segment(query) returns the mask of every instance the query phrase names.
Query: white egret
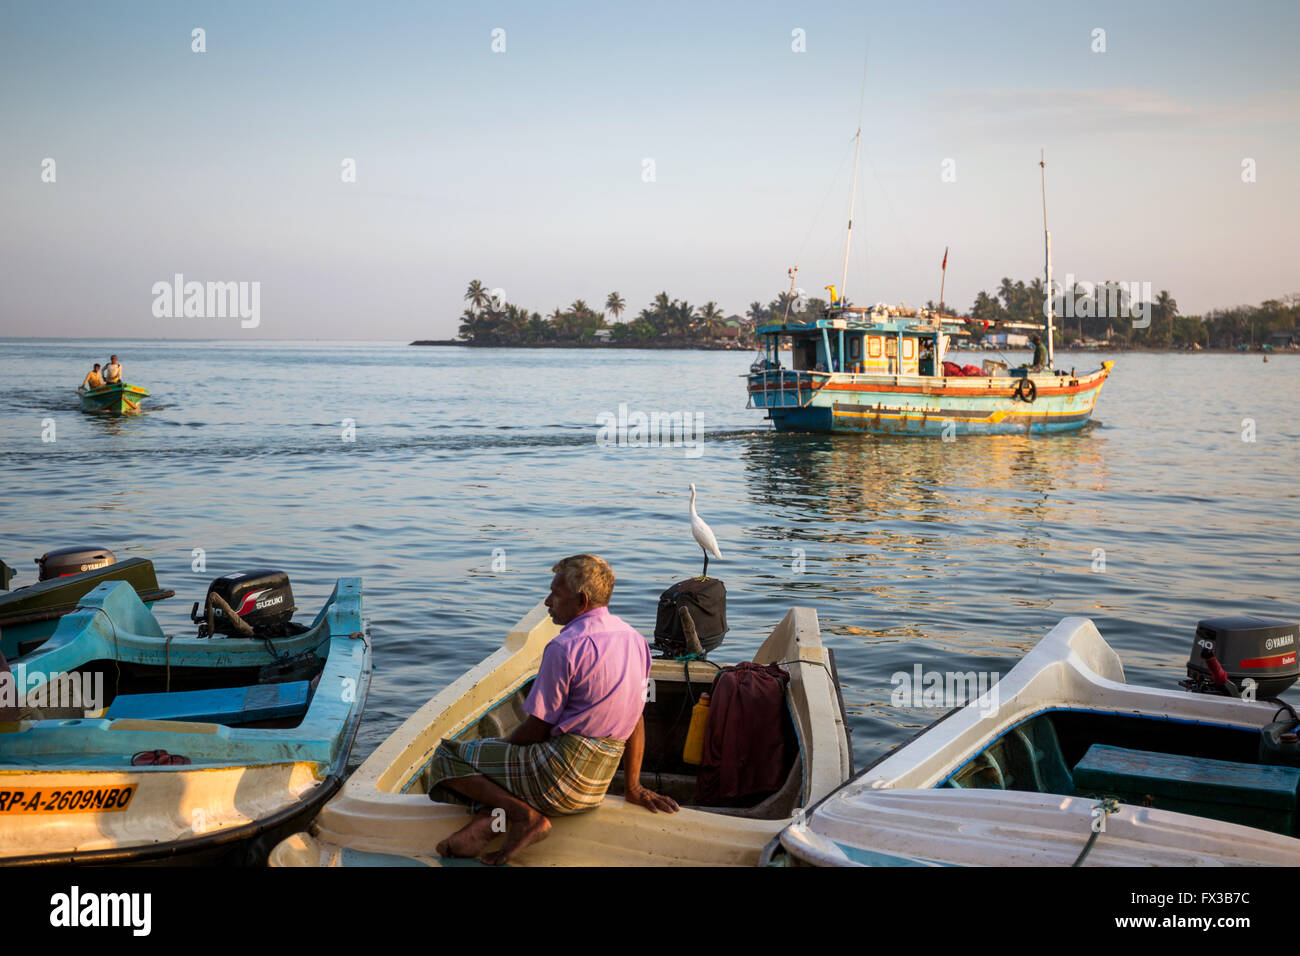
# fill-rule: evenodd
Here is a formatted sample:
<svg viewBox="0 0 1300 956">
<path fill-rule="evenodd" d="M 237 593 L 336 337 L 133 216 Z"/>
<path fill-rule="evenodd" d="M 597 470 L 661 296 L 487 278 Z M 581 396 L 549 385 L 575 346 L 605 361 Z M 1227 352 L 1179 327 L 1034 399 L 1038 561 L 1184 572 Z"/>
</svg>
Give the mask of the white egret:
<svg viewBox="0 0 1300 956">
<path fill-rule="evenodd" d="M 694 483 L 690 483 L 690 490 L 691 494 L 690 505 L 691 530 L 694 538 L 704 553 L 704 565 L 701 578 L 706 578 L 708 562 L 710 555 L 720 559 L 722 557 L 714 534 L 708 525 L 698 516 L 695 506 L 696 491 Z"/>
</svg>

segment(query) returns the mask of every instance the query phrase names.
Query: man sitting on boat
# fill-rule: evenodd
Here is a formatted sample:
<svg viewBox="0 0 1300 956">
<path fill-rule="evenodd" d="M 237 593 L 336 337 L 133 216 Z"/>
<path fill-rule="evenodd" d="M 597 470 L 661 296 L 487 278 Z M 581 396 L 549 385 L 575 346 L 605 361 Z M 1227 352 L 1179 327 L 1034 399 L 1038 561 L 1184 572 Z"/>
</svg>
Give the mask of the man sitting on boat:
<svg viewBox="0 0 1300 956">
<path fill-rule="evenodd" d="M 105 383 L 100 373 L 101 366 L 97 363 L 95 363 L 92 370 L 86 375 L 80 387 L 86 389 L 93 389 L 102 387 Z"/>
<path fill-rule="evenodd" d="M 104 368 L 103 384 L 119 384 L 121 381 L 121 367 L 115 354 L 110 357 L 110 363 Z"/>
<path fill-rule="evenodd" d="M 469 801 L 476 812 L 471 822 L 437 846 L 439 856 L 478 857 L 491 864 L 503 864 L 550 831 L 549 817 L 581 812 L 599 806 L 621 762 L 625 773 L 625 800 L 653 811 L 677 812 L 676 802 L 639 786 L 645 734 L 642 715 L 651 664 L 647 640 L 607 609 L 615 578 L 609 564 L 595 555 L 581 554 L 558 561 L 546 603 L 553 621 L 564 628 L 544 649 L 540 668 L 523 708 L 529 716 L 508 739 L 442 740 L 431 764 L 431 799 L 440 802 Z M 482 852 L 499 831 L 497 809 L 503 810 L 508 824 L 504 846 L 489 855 Z"/>
</svg>

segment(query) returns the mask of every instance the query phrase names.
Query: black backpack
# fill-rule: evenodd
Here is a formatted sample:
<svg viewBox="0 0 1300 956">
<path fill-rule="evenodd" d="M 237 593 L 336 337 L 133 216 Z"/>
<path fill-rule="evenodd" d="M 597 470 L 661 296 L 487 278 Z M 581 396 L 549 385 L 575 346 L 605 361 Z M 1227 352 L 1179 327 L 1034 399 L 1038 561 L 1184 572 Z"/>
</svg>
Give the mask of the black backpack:
<svg viewBox="0 0 1300 956">
<path fill-rule="evenodd" d="M 726 591 L 723 582 L 715 578 L 700 579 L 693 578 L 676 583 L 662 593 L 659 602 L 654 633 L 655 647 L 667 657 L 677 657 L 686 654 L 686 642 L 679 608 L 685 608 L 693 622 L 704 653 L 710 652 L 722 643 L 726 630 Z"/>
</svg>

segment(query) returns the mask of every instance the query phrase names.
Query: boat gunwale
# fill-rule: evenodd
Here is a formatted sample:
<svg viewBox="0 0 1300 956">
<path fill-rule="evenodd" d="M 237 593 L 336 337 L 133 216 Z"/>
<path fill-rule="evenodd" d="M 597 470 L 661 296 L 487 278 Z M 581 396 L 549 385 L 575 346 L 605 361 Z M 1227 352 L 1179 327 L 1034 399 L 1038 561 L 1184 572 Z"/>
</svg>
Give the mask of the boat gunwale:
<svg viewBox="0 0 1300 956">
<path fill-rule="evenodd" d="M 1034 718 L 1053 711 L 1102 714 L 1257 733 L 1277 707 L 1268 701 L 1250 701 L 1126 683 L 1118 653 L 1105 641 L 1090 618 L 1072 615 L 1061 620 L 986 693 L 948 711 L 901 744 L 880 755 L 847 782 L 806 809 L 804 826 L 812 827 L 819 809 L 833 800 L 849 801 L 863 792 L 880 790 L 961 792 L 941 785 L 1009 732 Z M 1087 689 L 1100 696 L 1098 704 L 1033 702 L 1044 691 L 1037 685 L 1039 680 L 1051 684 L 1063 669 L 1066 676 L 1054 682 L 1056 695 L 1079 698 Z M 996 692 L 999 703 L 986 731 L 979 729 L 988 695 Z M 783 840 L 787 827 L 764 850 L 763 862 L 770 862 Z M 1163 712 L 1151 712 L 1152 701 L 1162 702 L 1168 709 Z M 998 689 L 1004 686 L 1012 692 L 1004 698 Z"/>
<path fill-rule="evenodd" d="M 36 749 L 39 742 L 94 733 L 102 743 L 101 753 L 121 754 L 129 744 L 125 734 L 140 735 L 139 743 L 155 742 L 164 734 L 169 749 L 186 746 L 222 750 L 225 754 L 199 758 L 201 763 L 154 768 L 128 768 L 106 765 L 69 768 L 75 773 L 120 773 L 148 769 L 168 771 L 227 769 L 232 767 L 308 763 L 316 767 L 318 777 L 327 774 L 350 753 L 369 692 L 373 671 L 373 654 L 361 616 L 362 584 L 360 578 L 340 578 L 308 630 L 298 637 L 316 636 L 309 643 L 312 648 L 329 647 L 314 693 L 298 724 L 290 728 L 235 727 L 211 721 L 177 721 L 142 718 L 85 717 L 72 720 L 56 717 L 16 722 L 0 736 L 0 742 L 13 741 L 11 734 L 36 734 L 21 740 Z M 41 764 L 0 762 L 0 778 L 15 774 L 48 772 Z M 349 678 L 355 679 L 352 701 L 337 700 L 324 688 Z M 101 584 L 92 593 L 124 587 L 139 601 L 129 583 L 118 581 Z M 156 658 L 145 663 L 161 664 L 164 649 L 144 648 Z M 14 666 L 32 668 L 40 662 L 26 658 Z M 360 635 L 361 659 L 355 666 L 352 659 L 358 647 L 356 635 Z M 252 748 L 253 759 L 239 759 Z M 162 641 L 158 638 L 138 635 L 143 640 Z M 247 666 L 238 662 L 225 665 L 234 668 Z M 10 759 L 2 746 L 0 757 Z"/>
<path fill-rule="evenodd" d="M 323 808 L 309 834 L 298 834 L 282 842 L 270 858 L 272 865 L 325 865 L 346 863 L 342 852 L 349 848 L 420 860 L 433 860 L 433 842 L 463 821 L 464 807 L 430 801 L 425 794 L 402 792 L 443 736 L 480 718 L 504 695 L 499 693 L 458 713 L 434 734 L 435 722 L 481 688 L 493 673 L 513 664 L 516 672 L 498 683 L 500 688 L 512 686 L 511 694 L 535 675 L 542 649 L 559 631 L 540 602 L 509 632 L 503 645 L 429 700 L 384 741 L 346 781 L 340 793 Z M 683 808 L 669 820 L 662 814 L 653 815 L 611 794 L 595 812 L 556 819 L 554 825 L 569 837 L 563 841 L 548 840 L 543 855 L 569 852 L 629 855 L 641 862 L 755 863 L 763 845 L 785 826 L 789 818 L 761 819 L 718 813 L 706 808 Z M 780 664 L 793 676 L 785 698 L 803 746 L 831 749 L 825 734 L 837 734 L 835 756 L 802 753 L 803 801 L 830 791 L 847 779 L 849 763 L 847 732 L 832 687 L 826 696 L 824 715 L 810 705 L 813 687 L 802 680 L 809 666 L 829 676 L 815 610 L 794 608 L 787 612 L 752 657 L 755 662 Z M 806 639 L 810 629 L 815 647 Z"/>
</svg>

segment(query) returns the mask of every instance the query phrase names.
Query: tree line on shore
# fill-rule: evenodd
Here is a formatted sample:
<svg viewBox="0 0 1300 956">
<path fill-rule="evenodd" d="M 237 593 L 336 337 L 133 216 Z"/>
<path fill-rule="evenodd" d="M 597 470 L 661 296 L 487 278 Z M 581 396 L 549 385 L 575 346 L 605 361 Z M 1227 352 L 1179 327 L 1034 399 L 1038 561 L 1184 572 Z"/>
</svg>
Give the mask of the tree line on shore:
<svg viewBox="0 0 1300 956">
<path fill-rule="evenodd" d="M 686 346 L 727 342 L 746 347 L 756 345 L 755 326 L 788 319 L 807 323 L 824 315 L 830 304 L 825 299 L 780 293 L 766 304 L 751 301 L 742 323 L 729 322 L 714 300 L 699 307 L 661 292 L 631 320 L 619 321 L 627 309 L 626 299 L 617 292 L 610 292 L 601 311 L 579 298 L 567 307 L 557 306 L 547 315 L 505 302 L 477 279 L 467 287 L 459 331 L 460 339 L 475 345 L 506 346 L 594 343 L 602 329 L 612 343 Z M 1164 289 L 1147 302 L 1133 300 L 1129 284 L 1110 282 L 1095 286 L 1075 286 L 1058 293 L 1057 320 L 1064 343 L 1082 340 L 1104 340 L 1131 347 L 1184 347 L 1231 348 L 1266 342 L 1272 333 L 1293 331 L 1300 323 L 1300 293 L 1267 300 L 1256 306 L 1242 305 L 1191 316 L 1180 315 L 1176 300 Z M 975 341 L 981 339 L 985 322 L 1042 324 L 1045 298 L 1042 278 L 1016 282 L 1004 277 L 994 294 L 981 290 L 969 310 L 956 316 L 969 321 Z M 1151 319 L 1149 327 L 1134 327 L 1134 316 Z M 924 308 L 938 310 L 933 300 Z"/>
<path fill-rule="evenodd" d="M 1228 349 L 1265 343 L 1273 333 L 1292 332 L 1300 323 L 1300 292 L 1264 301 L 1258 305 L 1243 305 L 1209 311 L 1204 315 L 1181 315 L 1177 302 L 1166 289 L 1148 300 L 1134 299 L 1131 284 L 1111 281 L 1094 285 L 1077 284 L 1059 291 L 1056 297 L 1056 319 L 1064 341 L 1104 341 L 1139 348 L 1203 347 Z M 994 295 L 981 290 L 965 318 L 992 322 L 1042 323 L 1044 319 L 1044 284 L 1040 277 L 1027 283 L 1004 277 Z M 1151 321 L 1148 327 L 1135 327 L 1134 318 Z"/>
</svg>

